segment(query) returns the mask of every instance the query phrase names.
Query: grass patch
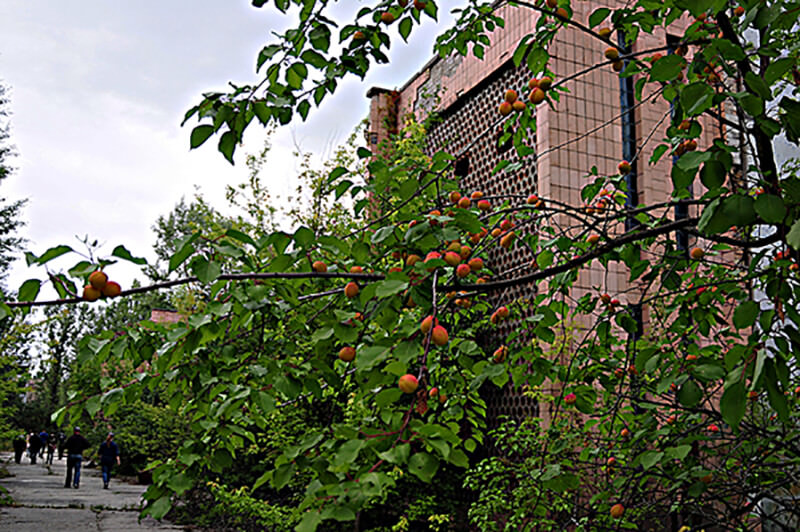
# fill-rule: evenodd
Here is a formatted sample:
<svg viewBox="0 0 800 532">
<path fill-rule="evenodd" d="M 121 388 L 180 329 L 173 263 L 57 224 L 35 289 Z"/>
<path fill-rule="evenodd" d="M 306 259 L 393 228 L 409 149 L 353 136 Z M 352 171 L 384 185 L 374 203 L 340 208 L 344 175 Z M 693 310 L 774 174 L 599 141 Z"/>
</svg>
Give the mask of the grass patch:
<svg viewBox="0 0 800 532">
<path fill-rule="evenodd" d="M 13 506 L 14 504 L 13 499 L 6 488 L 0 485 L 0 506 Z"/>
</svg>

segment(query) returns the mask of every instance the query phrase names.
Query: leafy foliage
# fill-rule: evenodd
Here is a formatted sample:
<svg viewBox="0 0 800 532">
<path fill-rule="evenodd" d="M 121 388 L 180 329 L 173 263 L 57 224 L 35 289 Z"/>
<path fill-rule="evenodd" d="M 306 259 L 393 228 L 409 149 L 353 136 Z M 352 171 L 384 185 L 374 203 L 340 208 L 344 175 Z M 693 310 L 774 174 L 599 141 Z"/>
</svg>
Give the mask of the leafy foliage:
<svg viewBox="0 0 800 532">
<path fill-rule="evenodd" d="M 0 198 L 0 283 L 5 279 L 10 263 L 14 260 L 14 256 L 24 243 L 24 239 L 14 234 L 24 225 L 21 215 L 26 200 L 19 200 L 10 202 L 5 198 Z M 8 87 L 0 82 L 0 183 L 12 174 L 14 169 L 11 164 L 11 159 L 15 154 L 14 147 L 9 143 L 10 135 L 9 106 Z M 0 284 L 0 289 L 4 289 L 4 284 Z"/>
<path fill-rule="evenodd" d="M 796 143 L 796 29 L 798 9 L 791 3 L 641 2 L 593 13 L 586 27 L 562 1 L 558 10 L 530 2 L 514 3 L 537 13 L 532 33 L 522 37 L 511 59 L 549 77 L 550 46 L 568 25 L 592 34 L 622 79 L 633 77 L 638 100 L 651 86 L 666 110 L 667 132 L 652 160 L 671 153 L 673 190 L 667 202 L 637 205 L 624 177 L 645 161 L 627 161 L 618 174 L 603 175 L 591 167 L 578 206 L 547 197 L 514 195 L 462 202 L 454 168 L 459 155 L 424 145 L 425 126 L 411 121 L 385 150 L 360 150 L 324 175 L 313 174 L 315 209 L 291 230 L 259 234 L 225 226 L 189 230 L 160 258 L 189 275 L 168 285 L 196 283 L 201 301 L 184 321 L 169 325 L 145 322 L 87 337 L 81 342 L 79 360 L 122 370 L 77 396 L 58 416 L 114 412 L 152 393 L 186 420 L 186 435 L 176 453 L 155 462 L 147 512 L 160 517 L 199 480 L 228 471 L 297 407 L 311 411 L 302 430 L 267 452 L 251 492 L 215 483 L 214 495 L 269 520 L 280 514 L 275 499 L 290 490 L 299 532 L 356 520 L 400 491 L 402 475 L 423 483 L 435 482 L 453 468 L 470 469 L 466 485 L 479 493 L 469 519 L 485 530 L 638 528 L 668 521 L 682 526 L 752 530 L 776 520 L 789 528 L 800 519 L 796 498 L 800 448 L 798 395 L 800 200 L 800 178 L 791 164 L 778 167 L 773 141 L 779 134 Z M 193 148 L 218 134 L 218 148 L 229 161 L 253 117 L 267 125 L 306 116 L 348 73 L 363 77 L 372 62 L 387 63 L 391 23 L 407 39 L 423 16 L 436 19 L 437 2 L 360 7 L 351 24 L 337 25 L 326 14 L 327 2 L 279 0 L 274 7 L 297 17 L 297 25 L 259 52 L 258 69 L 266 72 L 261 83 L 207 95 L 187 116 L 201 119 L 189 136 Z M 483 56 L 491 31 L 504 24 L 490 1 L 477 1 L 460 11 L 456 27 L 441 34 L 438 53 Z M 538 399 L 538 417 L 488 434 L 482 387 L 507 387 Z M 536 162 L 526 139 L 535 132 L 536 114 L 528 107 L 496 122 L 523 162 Z M 593 263 L 608 272 L 625 271 L 628 282 L 616 293 L 607 276 L 590 291 L 576 289 L 579 273 Z M 352 207 L 354 229 L 347 223 L 326 227 L 319 206 L 325 192 Z M 535 259 L 523 268 L 492 272 L 489 255 L 520 248 Z M 600 61 L 547 87 L 541 105 L 558 105 L 575 77 L 610 64 Z M 658 58 L 670 45 L 644 50 L 644 38 L 664 27 L 677 37 L 674 54 Z M 722 136 L 698 148 L 721 124 L 740 135 L 741 146 Z M 537 290 L 510 301 L 506 289 L 537 283 Z M 40 264 L 71 250 L 56 247 L 30 262 Z M 618 33 L 619 42 L 590 28 L 606 22 Z M 672 238 L 675 231 L 693 239 L 691 252 Z M 672 217 L 674 207 L 695 208 L 691 215 Z M 261 487 L 271 490 L 260 505 L 252 497 Z M 478 453 L 492 445 L 499 455 L 484 460 Z M 510 319 L 510 332 L 501 338 L 497 325 Z M 9 303 L 9 309 L 48 302 Z M 483 260 L 464 270 L 465 260 Z M 747 40 L 758 29 L 758 43 Z"/>
</svg>

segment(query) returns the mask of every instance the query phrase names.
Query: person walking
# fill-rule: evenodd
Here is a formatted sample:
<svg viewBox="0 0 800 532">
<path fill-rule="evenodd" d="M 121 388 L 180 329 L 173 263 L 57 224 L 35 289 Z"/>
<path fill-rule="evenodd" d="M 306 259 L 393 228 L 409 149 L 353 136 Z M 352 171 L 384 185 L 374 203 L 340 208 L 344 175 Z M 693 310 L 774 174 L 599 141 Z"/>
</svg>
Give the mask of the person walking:
<svg viewBox="0 0 800 532">
<path fill-rule="evenodd" d="M 35 465 L 39 453 L 41 448 L 41 441 L 38 436 L 34 433 L 30 433 L 28 440 L 28 448 L 31 465 Z"/>
<path fill-rule="evenodd" d="M 16 464 L 20 464 L 23 455 L 27 447 L 26 437 L 24 433 L 20 433 L 13 441 L 13 445 L 15 456 L 15 460 Z"/>
<path fill-rule="evenodd" d="M 66 436 L 63 431 L 59 430 L 57 438 L 58 438 L 58 459 L 62 461 L 65 447 Z"/>
<path fill-rule="evenodd" d="M 103 488 L 108 490 L 111 472 L 114 465 L 120 465 L 120 457 L 119 448 L 113 440 L 114 435 L 113 432 L 109 432 L 105 441 L 100 446 L 98 450 L 102 470 Z"/>
<path fill-rule="evenodd" d="M 65 447 L 67 452 L 67 468 L 65 484 L 65 488 L 73 487 L 78 490 L 79 486 L 81 465 L 83 452 L 90 446 L 87 440 L 80 434 L 80 428 L 76 426 L 74 429 L 73 435 L 68 438 L 65 443 Z"/>
<path fill-rule="evenodd" d="M 39 434 L 40 444 L 40 453 L 38 457 L 43 458 L 47 448 L 48 438 L 49 440 L 49 435 L 47 431 L 43 429 Z"/>
<path fill-rule="evenodd" d="M 48 440 L 47 445 L 46 464 L 51 465 L 53 464 L 53 460 L 57 443 L 57 439 L 55 434 L 50 434 Z"/>
</svg>

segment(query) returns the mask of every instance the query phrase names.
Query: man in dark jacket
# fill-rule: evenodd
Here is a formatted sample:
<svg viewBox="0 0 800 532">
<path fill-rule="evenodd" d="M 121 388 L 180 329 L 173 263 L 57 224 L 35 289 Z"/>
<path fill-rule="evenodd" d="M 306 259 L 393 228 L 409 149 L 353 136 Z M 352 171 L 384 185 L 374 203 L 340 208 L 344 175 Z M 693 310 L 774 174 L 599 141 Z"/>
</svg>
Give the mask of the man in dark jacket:
<svg viewBox="0 0 800 532">
<path fill-rule="evenodd" d="M 27 447 L 26 437 L 24 433 L 20 433 L 13 441 L 13 445 L 15 456 L 15 460 L 16 464 L 20 464 L 23 454 Z"/>
<path fill-rule="evenodd" d="M 79 486 L 82 457 L 83 452 L 90 446 L 88 442 L 80 433 L 80 429 L 76 425 L 73 435 L 68 438 L 65 443 L 65 448 L 67 452 L 67 470 L 65 484 L 65 488 L 73 487 L 77 489 Z"/>
<path fill-rule="evenodd" d="M 117 445 L 113 440 L 114 434 L 109 432 L 105 441 L 99 447 L 98 452 L 102 469 L 102 474 L 104 489 L 108 489 L 111 471 L 114 465 L 120 465 L 119 450 Z"/>
<path fill-rule="evenodd" d="M 31 464 L 36 464 L 36 461 L 41 448 L 41 441 L 38 436 L 32 432 L 28 438 L 28 446 L 30 461 Z"/>
</svg>

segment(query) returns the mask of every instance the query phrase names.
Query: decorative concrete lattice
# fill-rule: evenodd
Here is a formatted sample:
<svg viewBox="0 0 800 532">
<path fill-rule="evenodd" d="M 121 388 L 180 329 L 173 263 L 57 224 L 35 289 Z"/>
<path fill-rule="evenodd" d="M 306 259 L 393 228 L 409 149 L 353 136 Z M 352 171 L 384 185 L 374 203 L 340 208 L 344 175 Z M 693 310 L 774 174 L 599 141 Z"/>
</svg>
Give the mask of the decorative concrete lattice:
<svg viewBox="0 0 800 532">
<path fill-rule="evenodd" d="M 461 153 L 471 143 L 475 141 L 465 154 L 468 164 L 460 162 L 458 170 L 468 166 L 468 172 L 456 171 L 463 195 L 479 189 L 494 207 L 506 201 L 516 205 L 529 195 L 536 193 L 536 166 L 532 156 L 527 156 L 519 170 L 511 172 L 501 171 L 494 175 L 492 171 L 504 158 L 514 163 L 520 161 L 515 149 L 505 149 L 499 146 L 499 126 L 494 126 L 500 117 L 496 107 L 503 101 L 504 92 L 510 88 L 517 90 L 521 98 L 526 98 L 528 81 L 531 77 L 530 71 L 524 66 L 517 68 L 509 62 L 460 98 L 441 115 L 441 120 L 432 127 L 428 135 L 431 154 L 440 148 L 454 154 Z M 500 416 L 508 416 L 519 419 L 538 414 L 536 402 L 508 386 L 501 390 L 487 385 L 484 397 L 488 403 L 487 420 L 491 426 L 497 426 Z M 489 248 L 487 264 L 496 275 L 514 268 L 525 268 L 528 272 L 534 256 L 530 249 L 518 242 L 508 251 L 494 244 Z M 519 313 L 482 337 L 482 346 L 489 355 L 515 327 L 519 327 L 523 318 L 531 314 L 526 311 L 521 317 Z M 535 283 L 510 288 L 492 297 L 490 301 L 496 307 L 535 294 Z M 527 232 L 527 227 L 519 226 L 514 229 L 518 236 Z M 531 338 L 518 337 L 517 341 L 527 341 Z M 534 145 L 535 139 L 529 139 L 529 144 Z M 487 225 L 489 232 L 493 228 Z"/>
</svg>

